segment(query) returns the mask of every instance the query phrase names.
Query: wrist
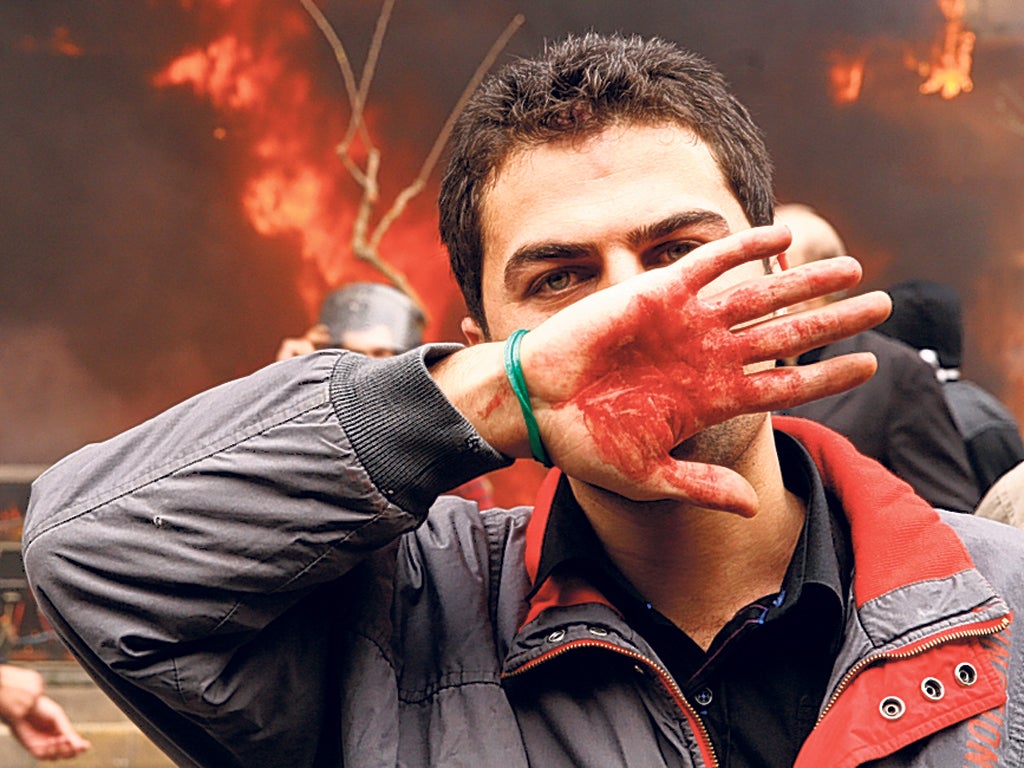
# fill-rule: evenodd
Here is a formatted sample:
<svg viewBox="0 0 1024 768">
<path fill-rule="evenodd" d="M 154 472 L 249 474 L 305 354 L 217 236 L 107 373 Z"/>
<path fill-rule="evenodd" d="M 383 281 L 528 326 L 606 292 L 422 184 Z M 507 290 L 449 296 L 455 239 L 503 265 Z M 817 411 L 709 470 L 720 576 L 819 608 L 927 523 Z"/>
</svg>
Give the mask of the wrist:
<svg viewBox="0 0 1024 768">
<path fill-rule="evenodd" d="M 504 362 L 505 342 L 488 342 L 465 348 L 430 365 L 430 373 L 441 392 L 472 426 L 481 437 L 497 451 L 510 458 L 529 458 L 531 454 L 529 438 L 519 402 L 508 378 Z"/>
<path fill-rule="evenodd" d="M 523 338 L 529 331 L 520 329 L 513 332 L 505 342 L 503 350 L 503 357 L 506 376 L 520 406 L 532 457 L 538 462 L 549 468 L 553 465 L 549 458 L 539 432 L 539 427 L 535 418 L 529 393 L 522 370 L 519 348 Z"/>
</svg>

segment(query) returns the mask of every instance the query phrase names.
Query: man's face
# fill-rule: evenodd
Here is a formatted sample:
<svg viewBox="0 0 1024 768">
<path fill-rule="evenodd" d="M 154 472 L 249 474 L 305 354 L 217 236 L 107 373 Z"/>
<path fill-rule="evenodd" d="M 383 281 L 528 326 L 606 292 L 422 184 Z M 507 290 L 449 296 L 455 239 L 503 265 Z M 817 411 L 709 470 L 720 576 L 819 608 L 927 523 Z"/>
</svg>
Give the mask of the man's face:
<svg viewBox="0 0 1024 768">
<path fill-rule="evenodd" d="M 517 328 L 533 328 L 559 310 L 592 293 L 681 258 L 700 245 L 751 226 L 706 145 L 691 132 L 678 126 L 642 127 L 614 127 L 583 141 L 541 145 L 515 154 L 500 169 L 484 197 L 482 209 L 484 255 L 482 281 L 483 306 L 492 340 L 504 339 Z M 716 426 L 689 440 L 672 452 L 677 458 L 696 457 L 728 466 L 738 460 L 765 419 L 757 413 Z M 712 291 L 764 274 L 762 263 L 753 261 L 727 272 L 703 290 Z M 479 326 L 468 318 L 462 327 L 471 343 L 486 340 Z"/>
<path fill-rule="evenodd" d="M 683 257 L 699 245 L 751 226 L 705 144 L 685 128 L 667 125 L 658 127 L 613 127 L 583 141 L 548 144 L 518 152 L 504 164 L 486 192 L 482 207 L 484 254 L 482 277 L 482 300 L 491 338 L 501 340 L 518 328 L 532 328 L 558 310 L 598 290 Z M 722 276 L 711 289 L 763 274 L 761 263 L 749 263 Z M 469 320 L 463 326 L 471 343 L 484 340 L 478 325 Z"/>
<path fill-rule="evenodd" d="M 395 341 L 391 329 L 383 325 L 377 325 L 369 328 L 345 331 L 340 340 L 340 346 L 345 349 L 376 358 L 390 357 L 395 355 Z"/>
</svg>

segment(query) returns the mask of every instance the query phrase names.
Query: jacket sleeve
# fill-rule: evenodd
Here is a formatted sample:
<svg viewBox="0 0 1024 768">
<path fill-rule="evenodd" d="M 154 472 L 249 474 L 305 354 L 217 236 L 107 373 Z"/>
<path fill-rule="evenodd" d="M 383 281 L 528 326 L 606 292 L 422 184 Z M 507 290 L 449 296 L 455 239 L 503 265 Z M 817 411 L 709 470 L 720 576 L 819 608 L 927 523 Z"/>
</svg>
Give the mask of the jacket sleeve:
<svg viewBox="0 0 1024 768">
<path fill-rule="evenodd" d="M 419 525 L 437 494 L 509 462 L 484 442 L 432 384 L 426 365 L 455 347 L 438 345 L 382 361 L 334 350 L 276 363 L 248 377 L 214 388 L 107 442 L 86 447 L 50 468 L 33 486 L 22 543 L 27 573 L 43 612 L 100 685 L 179 765 L 230 766 L 318 765 L 331 735 L 320 732 L 320 723 L 331 717 L 331 629 L 347 603 L 359 601 L 343 577 L 364 558 Z"/>
</svg>

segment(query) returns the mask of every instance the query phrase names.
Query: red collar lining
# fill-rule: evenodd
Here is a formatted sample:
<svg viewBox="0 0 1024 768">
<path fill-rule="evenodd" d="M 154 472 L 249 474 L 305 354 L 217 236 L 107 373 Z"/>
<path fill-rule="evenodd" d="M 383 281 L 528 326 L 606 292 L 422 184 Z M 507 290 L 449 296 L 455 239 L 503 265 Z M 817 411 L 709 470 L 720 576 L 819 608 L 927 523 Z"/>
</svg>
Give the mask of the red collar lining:
<svg viewBox="0 0 1024 768">
<path fill-rule="evenodd" d="M 795 417 L 773 416 L 773 425 L 799 440 L 808 451 L 822 475 L 824 485 L 836 494 L 843 506 L 850 524 L 856 566 L 854 590 L 858 606 L 909 583 L 946 578 L 973 567 L 973 562 L 962 542 L 950 526 L 942 522 L 936 510 L 923 499 L 916 495 L 910 485 L 893 475 L 879 463 L 859 453 L 847 439 L 815 422 Z"/>
<path fill-rule="evenodd" d="M 808 451 L 822 475 L 824 486 L 837 494 L 850 522 L 856 567 L 854 589 L 858 607 L 892 590 L 914 582 L 946 578 L 974 566 L 963 544 L 952 529 L 940 520 L 937 512 L 925 501 L 916 495 L 908 484 L 893 475 L 879 463 L 859 453 L 848 440 L 820 424 L 796 417 L 773 416 L 773 425 L 797 439 Z M 548 608 L 591 602 L 611 605 L 602 594 L 581 579 L 548 578 L 532 598 L 527 623 Z M 546 527 L 561 473 L 557 468 L 547 474 L 538 491 L 532 517 L 527 529 L 525 565 L 532 583 L 536 579 Z"/>
</svg>

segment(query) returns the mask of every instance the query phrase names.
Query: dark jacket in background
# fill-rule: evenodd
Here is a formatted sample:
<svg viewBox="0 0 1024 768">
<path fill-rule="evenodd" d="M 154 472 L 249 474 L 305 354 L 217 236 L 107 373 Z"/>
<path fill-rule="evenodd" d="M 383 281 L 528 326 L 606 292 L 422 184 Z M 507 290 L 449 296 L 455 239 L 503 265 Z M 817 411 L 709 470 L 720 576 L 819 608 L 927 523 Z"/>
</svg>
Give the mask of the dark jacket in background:
<svg viewBox="0 0 1024 768">
<path fill-rule="evenodd" d="M 951 380 L 942 385 L 950 410 L 965 442 L 966 449 L 982 496 L 1007 471 L 1024 460 L 1024 445 L 1015 419 L 997 398 L 973 382 L 964 380 Z"/>
<path fill-rule="evenodd" d="M 828 426 L 849 438 L 861 452 L 877 460 L 911 485 L 919 495 L 938 508 L 972 513 L 980 498 L 964 442 L 953 419 L 934 369 L 906 344 L 872 331 L 868 331 L 802 355 L 798 362 L 802 364 L 828 359 L 854 352 L 872 352 L 878 360 L 878 371 L 868 382 L 851 390 L 786 410 L 786 414 L 804 417 Z"/>
<path fill-rule="evenodd" d="M 952 415 L 965 444 L 981 495 L 985 493 L 997 479 L 1024 459 L 1024 446 L 1017 421 L 1005 406 L 993 395 L 978 385 L 961 377 L 963 354 L 963 328 L 961 302 L 958 291 L 951 286 L 925 280 L 910 280 L 892 286 L 889 290 L 893 303 L 892 315 L 876 330 L 909 345 L 933 361 Z"/>
</svg>

